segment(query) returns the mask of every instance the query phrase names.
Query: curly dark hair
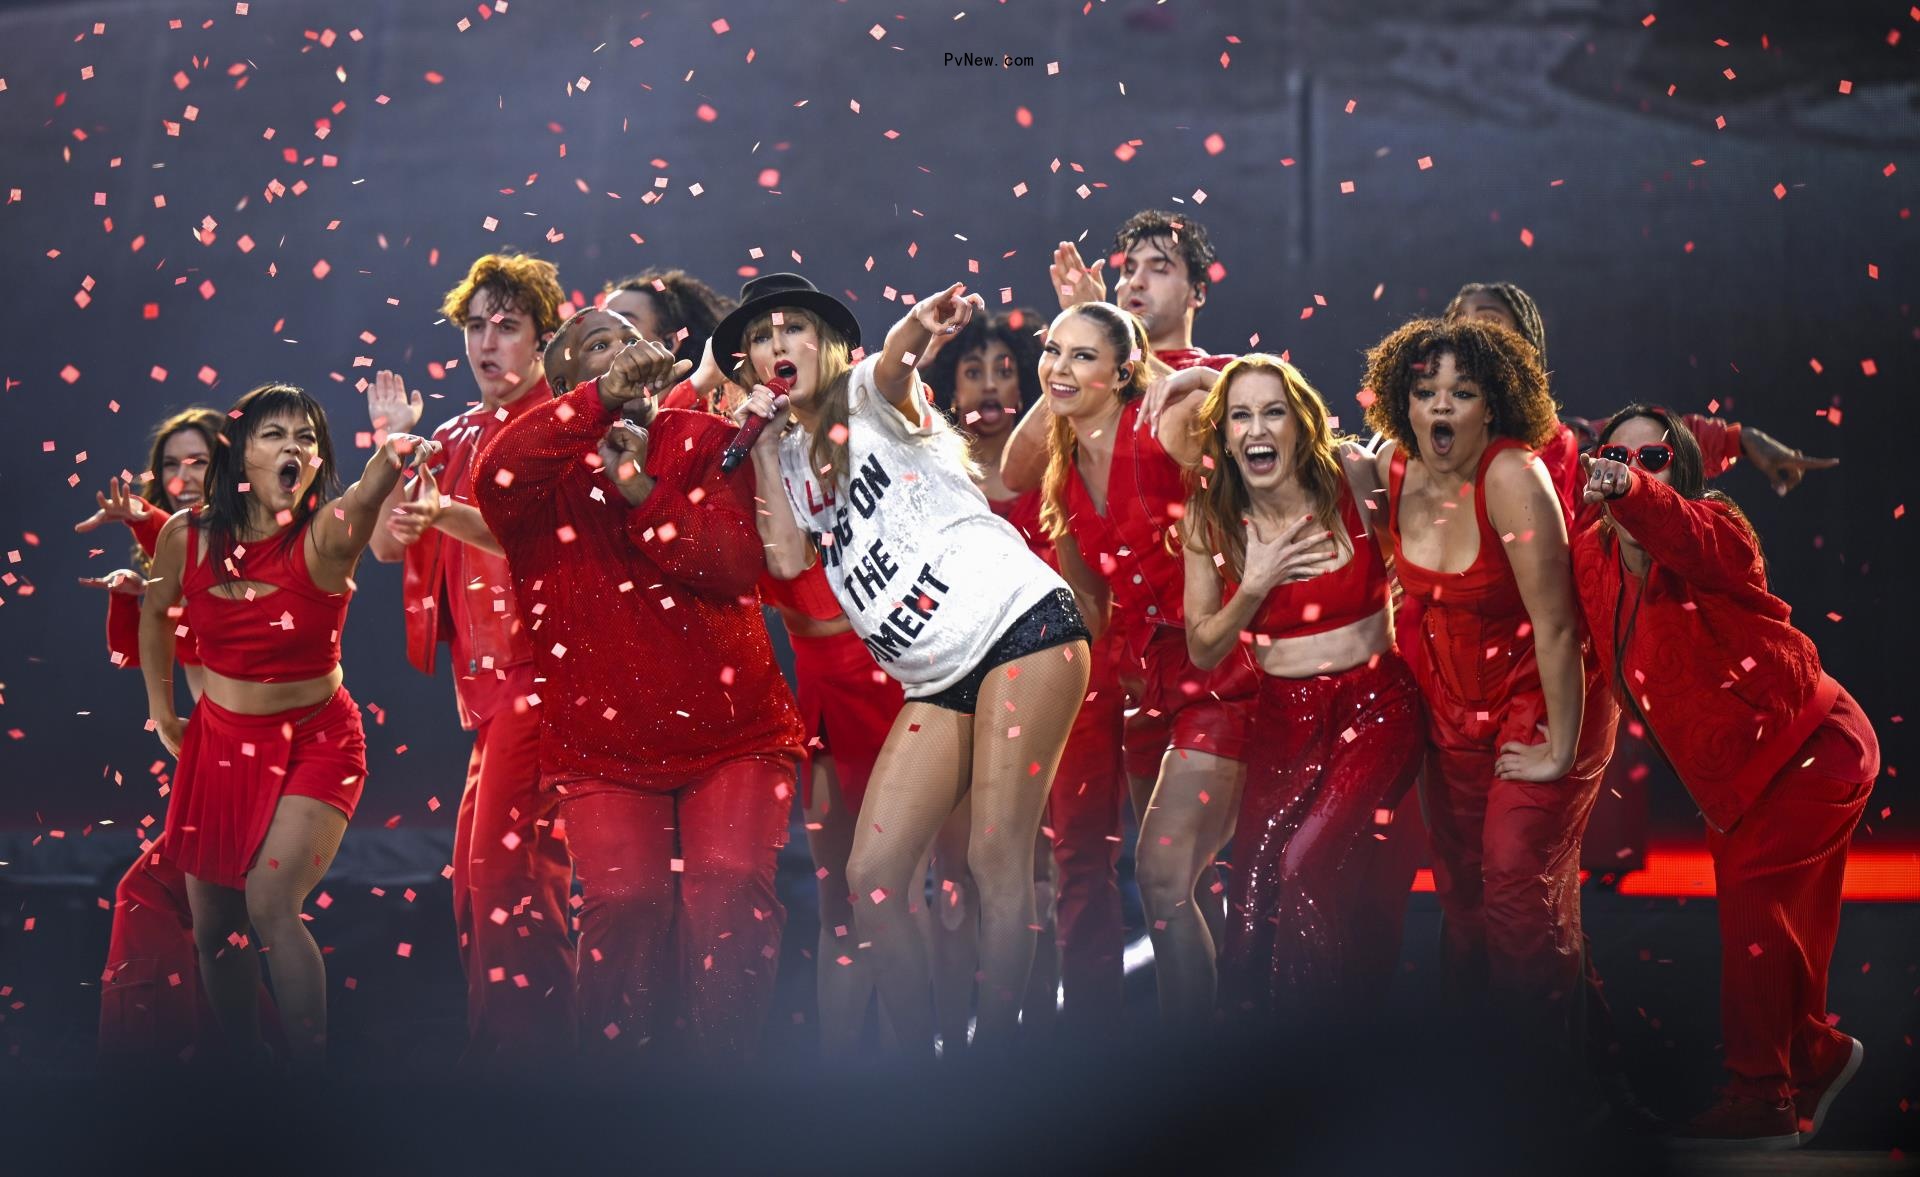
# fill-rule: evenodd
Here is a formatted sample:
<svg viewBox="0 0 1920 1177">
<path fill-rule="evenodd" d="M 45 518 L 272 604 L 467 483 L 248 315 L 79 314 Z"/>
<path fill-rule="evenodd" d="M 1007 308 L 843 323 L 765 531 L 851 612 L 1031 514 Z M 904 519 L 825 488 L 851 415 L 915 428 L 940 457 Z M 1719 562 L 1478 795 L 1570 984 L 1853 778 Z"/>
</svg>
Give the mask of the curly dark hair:
<svg viewBox="0 0 1920 1177">
<path fill-rule="evenodd" d="M 608 284 L 603 291 L 609 295 L 624 291 L 635 291 L 652 297 L 665 330 L 677 334 L 683 330 L 686 334 L 672 343 L 677 357 L 699 365 L 706 343 L 721 320 L 737 306 L 736 301 L 714 290 L 700 279 L 683 270 L 655 268 Z"/>
<path fill-rule="evenodd" d="M 1553 438 L 1558 426 L 1557 408 L 1536 349 L 1520 335 L 1500 325 L 1469 320 L 1412 319 L 1368 351 L 1365 389 L 1374 395 L 1364 414 L 1370 428 L 1397 443 L 1408 456 L 1419 457 L 1419 447 L 1410 418 L 1410 400 L 1415 385 L 1439 356 L 1451 354 L 1462 375 L 1478 384 L 1487 401 L 1491 434 L 1514 438 L 1536 448 Z"/>
<path fill-rule="evenodd" d="M 1143 240 L 1171 240 L 1186 265 L 1189 283 L 1196 289 L 1206 289 L 1210 284 L 1209 271 L 1218 258 L 1205 226 L 1189 216 L 1162 210 L 1148 209 L 1136 213 L 1125 222 L 1116 233 L 1109 251 L 1109 263 L 1117 273 L 1126 254 Z"/>
<path fill-rule="evenodd" d="M 1452 321 L 1462 313 L 1462 305 L 1468 297 L 1477 294 L 1486 294 L 1500 302 L 1514 319 L 1519 333 L 1539 352 L 1542 367 L 1546 367 L 1545 328 L 1541 313 L 1533 298 L 1515 284 L 1504 282 L 1470 283 L 1460 288 L 1441 316 Z"/>
<path fill-rule="evenodd" d="M 1047 327 L 1047 320 L 1030 309 L 1016 308 L 1003 314 L 975 316 L 959 334 L 936 354 L 924 374 L 933 394 L 935 407 L 952 419 L 956 377 L 961 362 L 972 355 L 984 353 L 994 341 L 1004 345 L 1012 357 L 1018 374 L 1022 412 L 1041 402 L 1042 394 L 1038 373 L 1038 363 L 1042 345 L 1035 334 Z"/>
</svg>

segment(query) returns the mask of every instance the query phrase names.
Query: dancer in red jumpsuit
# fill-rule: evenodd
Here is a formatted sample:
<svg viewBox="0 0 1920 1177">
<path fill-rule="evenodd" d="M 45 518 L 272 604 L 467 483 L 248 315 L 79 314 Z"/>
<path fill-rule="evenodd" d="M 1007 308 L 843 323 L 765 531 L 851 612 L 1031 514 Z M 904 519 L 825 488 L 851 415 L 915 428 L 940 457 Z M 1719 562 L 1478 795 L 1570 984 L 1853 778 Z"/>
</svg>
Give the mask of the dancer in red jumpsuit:
<svg viewBox="0 0 1920 1177">
<path fill-rule="evenodd" d="M 692 1057 L 706 1064 L 738 1063 L 752 1051 L 770 1001 L 785 913 L 773 888 L 803 737 L 791 695 L 777 670 L 753 588 L 764 566 L 749 472 L 720 473 L 717 458 L 735 429 L 709 414 L 655 409 L 651 395 L 675 374 L 672 352 L 643 340 L 624 347 L 605 374 L 521 415 L 483 452 L 475 483 L 478 505 L 508 556 L 518 606 L 536 654 L 542 788 L 556 795 L 584 901 L 579 914 L 577 1005 L 582 1046 L 610 1056 L 631 1056 L 680 1023 Z M 548 346 L 562 354 L 575 347 L 576 315 Z"/>
<path fill-rule="evenodd" d="M 790 582 L 766 574 L 758 581 L 761 600 L 780 614 L 794 657 L 794 694 L 807 740 L 800 778 L 804 823 L 815 866 L 821 917 L 815 963 L 822 1052 L 829 1057 L 846 1057 L 857 1046 L 875 990 L 868 961 L 854 939 L 852 897 L 845 877 L 859 810 L 879 751 L 904 701 L 899 686 L 877 666 L 836 602 L 819 566 Z M 614 305 L 653 299 L 628 287 L 615 293 L 605 308 L 582 311 L 571 324 L 566 345 L 549 351 L 548 373 L 556 388 L 570 389 L 605 374 L 618 350 L 644 336 Z M 670 391 L 695 408 L 709 402 L 691 394 L 697 374 Z M 680 355 L 712 356 L 703 339 L 682 341 Z M 655 318 L 652 324 L 669 338 L 677 334 Z M 670 281 L 678 271 L 669 271 L 660 281 Z"/>
<path fill-rule="evenodd" d="M 1125 694 L 1119 683 L 1116 648 L 1109 628 L 1092 642 L 1090 682 L 1055 777 L 1036 866 L 1041 941 L 1020 1019 L 1023 1031 L 1043 1035 L 1054 1025 L 1056 1001 L 1067 1031 L 1081 1038 L 1108 1032 L 1124 1012 L 1124 922 L 1118 876 L 1127 788 L 1124 754 Z M 1037 335 L 1046 323 L 1033 312 L 1019 309 L 972 322 L 921 360 L 937 405 L 967 435 L 982 476 L 977 483 L 993 511 L 1019 531 L 1035 555 L 1055 564 L 1054 544 L 1040 524 L 1041 492 L 1011 492 L 1000 476 L 1000 460 L 1024 409 L 1042 402 Z M 968 807 L 963 805 L 943 828 L 935 853 L 936 935 L 956 927 L 955 948 L 936 971 L 936 997 L 944 977 L 958 998 L 940 1000 L 943 1039 L 964 1028 L 973 972 L 970 884 L 964 869 Z M 1092 618 L 1097 604 L 1083 598 L 1081 613 Z"/>
<path fill-rule="evenodd" d="M 141 853 L 116 885 L 107 964 L 102 975 L 98 1049 L 103 1061 L 115 1066 L 163 1065 L 180 1061 L 185 1051 L 218 1050 L 218 1028 L 199 976 L 185 877 L 167 855 L 164 831 L 142 842 Z M 74 528 L 85 534 L 108 522 L 121 522 L 133 533 L 135 564 L 80 583 L 108 590 L 107 645 L 115 666 L 138 669 L 141 601 L 155 544 L 164 523 L 176 512 L 203 501 L 205 474 L 226 417 L 211 408 L 190 408 L 166 418 L 156 428 L 139 492 L 116 481 L 99 499 L 99 510 Z M 202 672 L 195 642 L 189 634 L 176 642 L 176 654 L 194 701 L 201 695 Z M 271 998 L 262 982 L 259 995 L 264 1033 L 274 1048 L 285 1049 Z"/>
<path fill-rule="evenodd" d="M 1616 713 L 1606 692 L 1594 687 L 1573 590 L 1565 512 L 1542 464 L 1530 451 L 1553 435 L 1558 420 L 1536 352 L 1512 331 L 1471 321 L 1414 320 L 1392 333 L 1369 353 L 1367 422 L 1393 444 L 1383 448 L 1376 467 L 1387 492 L 1387 528 L 1400 584 L 1423 606 L 1410 659 L 1427 705 L 1431 753 L 1421 782 L 1438 894 L 1446 917 L 1444 947 L 1449 981 L 1475 996 L 1490 986 L 1498 1011 L 1520 1026 L 1525 1044 L 1557 1053 L 1570 1048 L 1583 982 L 1578 882 L 1580 840 L 1611 748 Z"/>
<path fill-rule="evenodd" d="M 409 662 L 431 675 L 442 642 L 451 658 L 459 721 L 475 737 L 457 812 L 451 876 L 457 941 L 467 981 L 468 1060 L 515 1060 L 568 1050 L 574 1030 L 572 999 L 574 957 L 567 930 L 571 865 L 554 823 L 553 800 L 539 789 L 539 712 L 526 699 L 537 692 L 532 644 L 517 609 L 507 562 L 474 505 L 474 479 L 480 453 L 510 423 L 553 397 L 541 367 L 541 350 L 558 326 L 563 293 L 552 263 L 516 253 L 480 257 L 445 298 L 441 313 L 462 332 L 480 400 L 432 431 L 440 450 L 425 467 L 428 477 L 389 495 L 387 524 L 371 538 L 376 560 L 405 563 L 402 590 Z M 379 372 L 367 395 L 376 442 L 386 430 L 409 431 L 419 422 L 424 404 L 390 372 Z"/>
<path fill-rule="evenodd" d="M 285 385 L 265 385 L 245 395 L 230 414 L 206 475 L 204 506 L 172 517 L 158 538 L 143 606 L 140 645 L 151 720 L 167 750 L 180 758 L 167 811 L 166 854 L 185 875 L 202 980 L 227 1041 L 244 1061 L 260 1058 L 258 945 L 266 953 L 293 1061 L 310 1067 L 323 1061 L 326 1041 L 325 966 L 319 949 L 301 919 L 301 906 L 332 861 L 365 781 L 364 740 L 357 708 L 341 683 L 340 633 L 352 593 L 351 576 L 406 455 L 430 453 L 432 442 L 395 433 L 373 454 L 359 482 L 332 500 L 334 460 L 323 409 L 308 394 Z M 177 633 L 195 634 L 203 665 L 204 693 L 184 726 L 175 711 L 172 673 Z"/>
<path fill-rule="evenodd" d="M 1136 844 L 1135 858 L 1151 935 L 1162 1014 L 1171 1021 L 1198 1021 L 1213 1012 L 1215 950 L 1225 937 L 1225 910 L 1215 860 L 1232 837 L 1242 773 L 1240 762 L 1257 676 L 1243 658 L 1220 669 L 1231 681 L 1211 683 L 1188 663 L 1179 626 L 1181 562 L 1167 545 L 1186 498 L 1184 476 L 1165 451 L 1157 420 L 1164 404 L 1205 387 L 1233 356 L 1209 354 L 1193 345 L 1194 317 L 1207 302 L 1218 261 L 1206 227 L 1181 214 L 1144 209 L 1119 227 L 1107 257 L 1087 266 L 1073 243 L 1061 242 L 1051 262 L 1050 277 L 1063 311 L 1106 299 L 1105 266 L 1119 275 L 1112 301 L 1140 321 L 1149 359 L 1130 368 L 1139 374 L 1133 430 L 1107 430 L 1085 418 L 1087 436 L 1074 444 L 1093 455 L 1065 490 L 1088 489 L 1087 510 L 1070 512 L 1085 527 L 1106 521 L 1105 499 L 1113 497 L 1116 532 L 1102 540 L 1078 539 L 1080 562 L 1113 588 L 1112 641 L 1133 712 L 1126 726 L 1127 770 L 1135 817 L 1155 829 Z M 1056 403 L 1050 396 L 1017 428 L 1002 457 L 1005 484 L 1024 491 L 1043 485 L 1049 468 Z"/>
<path fill-rule="evenodd" d="M 1841 885 L 1850 838 L 1881 767 L 1877 737 L 1856 701 L 1823 670 L 1814 643 L 1790 623 L 1790 606 L 1770 593 L 1759 541 L 1743 514 L 1724 495 L 1707 491 L 1701 451 L 1684 424 L 1662 409 L 1636 404 L 1619 411 L 1601 430 L 1583 497 L 1604 509 L 1573 541 L 1579 594 L 1611 689 L 1634 711 L 1703 813 L 1714 864 L 1721 943 L 1723 1041 L 1730 1080 L 1718 1103 L 1679 1132 L 1682 1141 L 1699 1145 L 1772 1149 L 1805 1144 L 1818 1131 L 1833 1099 L 1861 1065 L 1863 1045 L 1831 1025 L 1825 996 L 1841 911 Z"/>
<path fill-rule="evenodd" d="M 1336 441 L 1323 399 L 1289 363 L 1257 354 L 1231 363 L 1202 401 L 1176 404 L 1164 420 L 1174 429 L 1189 415 L 1204 458 L 1185 528 L 1185 610 L 1188 647 L 1195 666 L 1209 669 L 1247 642 L 1263 674 L 1237 828 L 1227 934 L 1219 959 L 1221 1006 L 1229 1017 L 1273 1025 L 1319 1015 L 1361 1016 L 1379 1010 L 1398 959 L 1405 902 L 1423 845 L 1418 830 L 1391 824 L 1392 812 L 1414 783 L 1426 745 L 1419 690 L 1393 645 L 1386 569 L 1373 539 L 1370 503 L 1381 502 L 1373 464 L 1357 445 Z"/>
</svg>

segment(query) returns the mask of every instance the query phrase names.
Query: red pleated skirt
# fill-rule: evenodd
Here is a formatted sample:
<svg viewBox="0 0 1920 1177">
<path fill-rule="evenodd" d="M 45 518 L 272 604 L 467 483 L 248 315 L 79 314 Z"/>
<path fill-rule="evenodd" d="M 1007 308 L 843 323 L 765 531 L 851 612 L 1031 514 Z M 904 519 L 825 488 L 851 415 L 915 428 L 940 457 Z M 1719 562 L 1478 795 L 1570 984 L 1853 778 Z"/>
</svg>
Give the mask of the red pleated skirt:
<svg viewBox="0 0 1920 1177">
<path fill-rule="evenodd" d="M 236 713 L 202 697 L 186 724 L 166 821 L 166 852 L 184 873 L 205 882 L 242 890 L 282 796 L 305 796 L 328 803 L 350 819 L 364 786 L 366 768 L 364 732 L 357 706 L 343 686 L 326 703 L 263 716 Z"/>
</svg>

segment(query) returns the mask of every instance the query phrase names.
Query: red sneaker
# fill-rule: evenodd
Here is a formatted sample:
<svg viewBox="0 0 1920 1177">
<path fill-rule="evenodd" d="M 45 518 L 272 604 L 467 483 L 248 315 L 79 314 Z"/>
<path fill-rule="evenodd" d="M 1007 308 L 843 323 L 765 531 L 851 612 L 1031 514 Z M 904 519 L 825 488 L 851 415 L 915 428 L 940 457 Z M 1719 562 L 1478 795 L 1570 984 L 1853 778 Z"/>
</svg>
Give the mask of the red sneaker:
<svg viewBox="0 0 1920 1177">
<path fill-rule="evenodd" d="M 1863 1044 L 1857 1039 L 1848 1038 L 1851 1045 L 1849 1052 L 1832 1073 L 1799 1089 L 1795 1094 L 1794 1105 L 1802 1144 L 1808 1143 L 1819 1132 L 1832 1101 L 1856 1074 L 1863 1060 L 1864 1052 Z"/>
<path fill-rule="evenodd" d="M 1796 1148 L 1801 1140 L 1792 1101 L 1785 1099 L 1774 1101 L 1724 1090 L 1718 1102 L 1675 1133 L 1671 1140 L 1676 1147 L 1687 1148 L 1743 1150 L 1781 1150 Z"/>
</svg>

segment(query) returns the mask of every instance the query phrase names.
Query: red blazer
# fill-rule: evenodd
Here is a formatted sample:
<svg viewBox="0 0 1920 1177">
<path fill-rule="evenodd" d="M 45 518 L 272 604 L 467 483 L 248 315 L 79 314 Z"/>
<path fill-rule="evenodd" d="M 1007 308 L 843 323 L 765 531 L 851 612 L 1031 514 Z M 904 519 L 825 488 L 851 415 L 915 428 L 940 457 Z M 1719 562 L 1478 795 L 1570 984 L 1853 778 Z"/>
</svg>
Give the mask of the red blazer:
<svg viewBox="0 0 1920 1177">
<path fill-rule="evenodd" d="M 1623 572 L 1618 543 L 1603 517 L 1587 524 L 1574 539 L 1573 555 L 1579 595 L 1604 672 L 1630 699 L 1708 822 L 1722 833 L 1733 827 L 1832 709 L 1840 686 L 1823 672 L 1814 642 L 1790 624 L 1790 607 L 1768 591 L 1762 555 L 1750 534 L 1725 504 L 1711 499 L 1689 500 L 1635 468 L 1630 490 L 1607 504 L 1611 516 L 1645 548 L 1651 560 L 1642 587 Z"/>
<path fill-rule="evenodd" d="M 409 661 L 422 673 L 433 674 L 438 643 L 449 643 L 462 726 L 469 729 L 505 710 L 525 686 L 507 682 L 499 671 L 533 662 L 533 649 L 513 597 L 508 561 L 431 529 L 404 552 L 402 589 Z M 431 435 L 443 447 L 430 464 L 441 495 L 471 505 L 475 502 L 473 483 L 481 450 L 511 422 L 553 398 L 545 380 L 503 409 L 477 405 L 443 422 Z"/>
</svg>

